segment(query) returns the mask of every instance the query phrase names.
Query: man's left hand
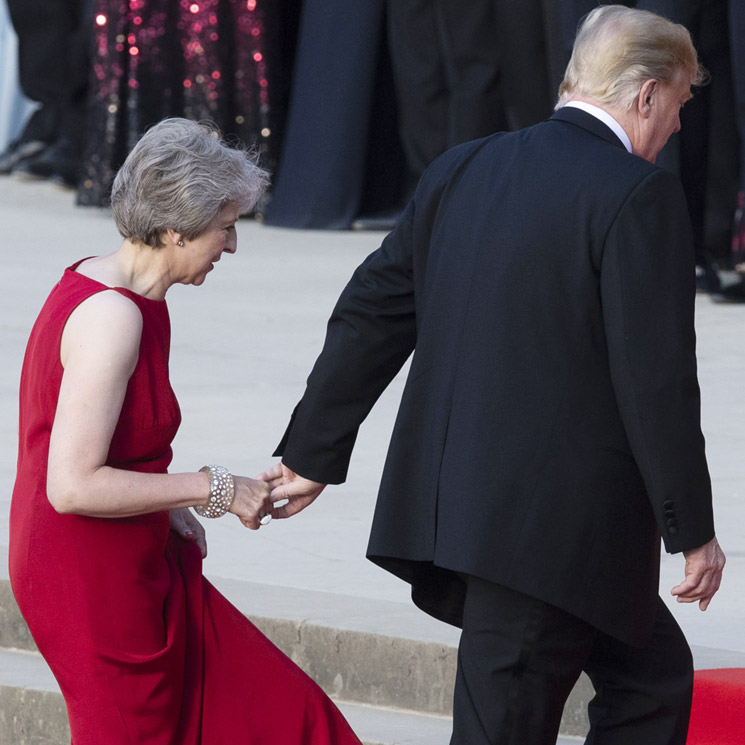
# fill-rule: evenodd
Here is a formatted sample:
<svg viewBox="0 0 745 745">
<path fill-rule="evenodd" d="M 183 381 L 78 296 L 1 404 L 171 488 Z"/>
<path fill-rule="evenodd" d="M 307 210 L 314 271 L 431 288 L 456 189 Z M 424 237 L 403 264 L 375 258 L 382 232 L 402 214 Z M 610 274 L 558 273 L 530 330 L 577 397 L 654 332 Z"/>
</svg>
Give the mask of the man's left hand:
<svg viewBox="0 0 745 745">
<path fill-rule="evenodd" d="M 726 559 L 715 536 L 712 540 L 700 547 L 683 552 L 686 560 L 684 581 L 672 589 L 671 594 L 677 597 L 677 602 L 684 603 L 699 602 L 699 606 L 702 611 L 706 610 L 712 598 L 719 588 Z"/>
</svg>

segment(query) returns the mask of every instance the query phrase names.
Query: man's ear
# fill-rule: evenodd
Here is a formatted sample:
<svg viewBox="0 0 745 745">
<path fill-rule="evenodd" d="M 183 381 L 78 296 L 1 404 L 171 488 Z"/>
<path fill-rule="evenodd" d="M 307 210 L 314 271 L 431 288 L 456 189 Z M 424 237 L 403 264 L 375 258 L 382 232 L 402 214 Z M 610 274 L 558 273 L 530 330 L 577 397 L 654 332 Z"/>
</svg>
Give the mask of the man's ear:
<svg viewBox="0 0 745 745">
<path fill-rule="evenodd" d="M 649 79 L 644 82 L 638 94 L 636 102 L 638 114 L 646 119 L 650 116 L 655 99 L 659 86 L 659 81 L 656 79 Z"/>
</svg>

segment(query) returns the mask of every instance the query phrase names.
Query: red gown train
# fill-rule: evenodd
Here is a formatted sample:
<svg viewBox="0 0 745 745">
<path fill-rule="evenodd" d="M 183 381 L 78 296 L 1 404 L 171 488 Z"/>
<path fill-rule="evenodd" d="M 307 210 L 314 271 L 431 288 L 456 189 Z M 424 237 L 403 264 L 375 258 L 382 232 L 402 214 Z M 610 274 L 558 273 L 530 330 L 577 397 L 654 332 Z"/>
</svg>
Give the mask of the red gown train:
<svg viewBox="0 0 745 745">
<path fill-rule="evenodd" d="M 14 593 L 39 649 L 57 678 L 67 705 L 73 745 L 360 745 L 345 720 L 319 687 L 283 654 L 202 577 L 200 549 L 170 532 L 167 511 L 123 519 L 105 519 L 56 513 L 45 494 L 49 440 L 63 371 L 59 358 L 60 338 L 67 319 L 78 303 L 107 287 L 75 271 L 76 265 L 67 270 L 49 296 L 31 333 L 21 378 L 18 472 L 11 504 L 10 541 L 10 577 Z M 171 443 L 180 423 L 180 411 L 168 378 L 170 323 L 166 304 L 117 288 L 138 305 L 144 320 L 139 360 L 130 381 L 106 462 L 113 467 L 152 473 L 165 473 L 172 457 Z"/>
</svg>

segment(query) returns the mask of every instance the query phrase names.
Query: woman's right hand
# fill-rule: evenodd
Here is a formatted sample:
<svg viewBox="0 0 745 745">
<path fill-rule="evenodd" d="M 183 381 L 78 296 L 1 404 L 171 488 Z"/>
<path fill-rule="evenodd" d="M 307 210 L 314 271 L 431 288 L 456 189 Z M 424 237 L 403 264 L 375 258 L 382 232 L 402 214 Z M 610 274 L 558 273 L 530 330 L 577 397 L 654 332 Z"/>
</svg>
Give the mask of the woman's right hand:
<svg viewBox="0 0 745 745">
<path fill-rule="evenodd" d="M 259 530 L 261 517 L 272 512 L 272 502 L 270 498 L 271 486 L 268 482 L 241 476 L 234 476 L 234 497 L 229 511 L 237 516 L 244 526 L 252 530 Z"/>
</svg>

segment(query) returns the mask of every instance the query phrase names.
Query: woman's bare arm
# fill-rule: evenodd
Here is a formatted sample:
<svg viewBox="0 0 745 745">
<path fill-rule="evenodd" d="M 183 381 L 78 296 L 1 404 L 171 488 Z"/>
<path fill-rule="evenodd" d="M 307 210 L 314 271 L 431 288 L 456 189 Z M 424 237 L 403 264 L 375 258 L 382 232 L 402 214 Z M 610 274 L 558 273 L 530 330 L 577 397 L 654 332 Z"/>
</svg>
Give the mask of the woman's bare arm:
<svg viewBox="0 0 745 745">
<path fill-rule="evenodd" d="M 141 312 L 132 301 L 114 291 L 98 293 L 85 300 L 70 315 L 62 336 L 60 356 L 64 371 L 55 418 L 51 434 L 48 466 L 47 493 L 51 504 L 59 512 L 114 518 L 206 504 L 209 491 L 209 478 L 206 473 L 148 474 L 113 468 L 105 464 L 130 377 L 137 363 L 142 326 Z M 258 512 L 271 510 L 268 487 L 265 482 L 235 476 L 236 494 L 231 510 L 249 527 L 258 527 Z"/>
</svg>

